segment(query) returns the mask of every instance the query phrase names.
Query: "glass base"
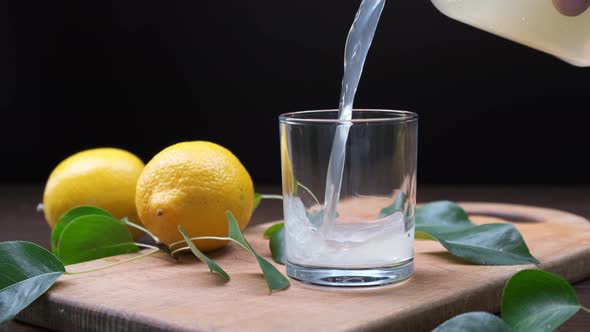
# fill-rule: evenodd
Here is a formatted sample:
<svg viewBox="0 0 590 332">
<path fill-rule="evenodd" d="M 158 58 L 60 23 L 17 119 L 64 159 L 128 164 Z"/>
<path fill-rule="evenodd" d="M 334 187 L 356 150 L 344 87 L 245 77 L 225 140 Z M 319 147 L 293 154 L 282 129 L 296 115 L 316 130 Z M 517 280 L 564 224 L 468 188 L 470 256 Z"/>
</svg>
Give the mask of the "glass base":
<svg viewBox="0 0 590 332">
<path fill-rule="evenodd" d="M 308 267 L 297 265 L 287 262 L 286 267 L 286 271 L 288 276 L 301 282 L 312 285 L 344 288 L 373 287 L 389 285 L 401 282 L 408 279 L 414 272 L 413 258 L 404 262 L 391 266 L 370 268 L 354 269 L 324 268 Z"/>
</svg>

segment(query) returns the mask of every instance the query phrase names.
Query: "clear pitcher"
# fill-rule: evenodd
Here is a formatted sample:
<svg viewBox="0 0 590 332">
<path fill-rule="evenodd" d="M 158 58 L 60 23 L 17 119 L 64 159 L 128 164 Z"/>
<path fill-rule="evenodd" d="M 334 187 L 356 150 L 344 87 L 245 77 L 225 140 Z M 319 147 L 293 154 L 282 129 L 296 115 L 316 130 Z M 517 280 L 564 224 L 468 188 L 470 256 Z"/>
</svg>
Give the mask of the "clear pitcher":
<svg viewBox="0 0 590 332">
<path fill-rule="evenodd" d="M 431 0 L 435 7 L 444 14 L 454 19 L 478 28 L 553 55 L 573 65 L 584 67 L 590 66 L 590 9 L 580 15 L 573 17 L 561 14 L 556 8 L 552 0 Z"/>
</svg>

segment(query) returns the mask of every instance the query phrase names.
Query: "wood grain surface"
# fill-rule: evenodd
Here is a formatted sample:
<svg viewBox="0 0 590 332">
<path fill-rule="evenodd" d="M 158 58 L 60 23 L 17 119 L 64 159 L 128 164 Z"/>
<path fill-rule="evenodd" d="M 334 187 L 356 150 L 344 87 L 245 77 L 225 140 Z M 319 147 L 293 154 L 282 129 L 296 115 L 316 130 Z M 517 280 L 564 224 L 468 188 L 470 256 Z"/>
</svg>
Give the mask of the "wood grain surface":
<svg viewBox="0 0 590 332">
<path fill-rule="evenodd" d="M 462 312 L 479 310 L 498 312 L 502 287 L 510 276 L 519 270 L 534 266 L 474 266 L 449 255 L 438 243 L 431 241 L 416 241 L 415 275 L 407 282 L 392 287 L 350 292 L 319 290 L 293 282 L 289 290 L 268 296 L 268 291 L 254 259 L 232 244 L 210 256 L 232 276 L 231 282 L 224 283 L 188 255 L 182 257 L 178 262 L 163 254 L 149 257 L 130 263 L 87 274 L 62 277 L 51 290 L 22 313 L 18 319 L 32 324 L 60 331 L 338 331 L 362 330 L 367 331 L 428 331 L 445 320 Z M 480 203 L 463 203 L 476 223 L 503 222 L 498 217 L 513 221 L 522 233 L 534 255 L 541 261 L 543 269 L 556 273 L 573 283 L 590 275 L 590 223 L 582 217 L 555 210 L 513 205 Z M 260 236 L 265 225 L 249 228 L 247 237 L 256 250 L 264 256 L 269 257 L 268 243 Z M 67 267 L 72 271 L 89 269 L 123 259 L 119 256 Z"/>
</svg>

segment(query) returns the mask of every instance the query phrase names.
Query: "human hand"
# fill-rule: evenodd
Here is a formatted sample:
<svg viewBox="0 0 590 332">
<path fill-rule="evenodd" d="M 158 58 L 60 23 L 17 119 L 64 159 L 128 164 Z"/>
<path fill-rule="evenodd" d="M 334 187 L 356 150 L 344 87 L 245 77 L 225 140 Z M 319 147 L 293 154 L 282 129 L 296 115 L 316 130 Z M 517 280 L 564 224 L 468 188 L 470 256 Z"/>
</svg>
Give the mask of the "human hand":
<svg viewBox="0 0 590 332">
<path fill-rule="evenodd" d="M 556 9 L 562 14 L 568 16 L 577 16 L 583 13 L 590 5 L 590 0 L 553 0 L 553 3 Z"/>
</svg>

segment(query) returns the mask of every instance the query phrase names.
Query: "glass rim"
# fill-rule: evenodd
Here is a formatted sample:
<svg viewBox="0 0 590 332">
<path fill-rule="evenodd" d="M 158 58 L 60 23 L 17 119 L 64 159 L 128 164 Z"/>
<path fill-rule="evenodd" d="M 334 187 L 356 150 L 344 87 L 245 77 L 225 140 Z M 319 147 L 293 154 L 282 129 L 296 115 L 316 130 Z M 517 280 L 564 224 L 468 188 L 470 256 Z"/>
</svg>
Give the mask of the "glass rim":
<svg viewBox="0 0 590 332">
<path fill-rule="evenodd" d="M 340 124 L 371 123 L 375 124 L 386 123 L 409 123 L 418 120 L 418 114 L 413 112 L 402 110 L 374 109 L 353 109 L 353 115 L 362 112 L 370 112 L 381 113 L 381 116 L 377 116 L 368 118 L 354 118 L 350 120 L 331 119 L 312 117 L 305 117 L 306 116 L 316 114 L 322 114 L 338 112 L 338 109 L 326 109 L 324 110 L 309 110 L 284 113 L 279 116 L 279 120 L 281 123 L 292 124 Z M 297 117 L 303 115 L 304 117 Z"/>
</svg>

